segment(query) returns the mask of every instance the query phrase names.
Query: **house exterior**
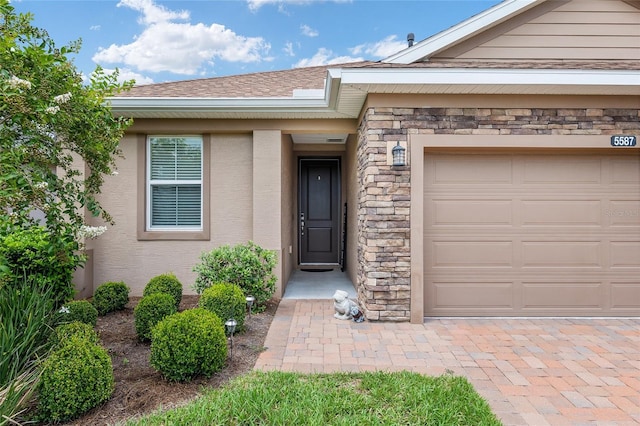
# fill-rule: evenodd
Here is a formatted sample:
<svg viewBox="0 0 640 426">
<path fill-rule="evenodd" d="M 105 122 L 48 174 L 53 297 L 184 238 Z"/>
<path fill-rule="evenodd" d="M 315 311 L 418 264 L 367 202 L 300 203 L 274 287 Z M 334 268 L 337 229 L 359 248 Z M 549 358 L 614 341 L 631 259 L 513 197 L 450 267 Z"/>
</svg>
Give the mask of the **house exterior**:
<svg viewBox="0 0 640 426">
<path fill-rule="evenodd" d="M 123 140 L 119 174 L 107 180 L 101 201 L 117 224 L 88 245 L 92 257 L 87 282 L 124 280 L 138 296 L 151 277 L 172 270 L 188 288 L 196 277 L 192 270 L 202 252 L 226 244 L 253 242 L 279 253 L 277 297 L 281 297 L 292 271 L 299 268 L 342 266 L 354 284 L 367 320 L 422 322 L 428 316 L 640 316 L 640 148 L 636 141 L 640 134 L 640 2 L 616 0 L 506 0 L 492 8 L 381 61 L 308 68 L 139 86 L 111 101 L 115 113 L 135 118 Z M 398 145 L 406 149 L 407 164 L 394 167 L 391 150 Z"/>
</svg>

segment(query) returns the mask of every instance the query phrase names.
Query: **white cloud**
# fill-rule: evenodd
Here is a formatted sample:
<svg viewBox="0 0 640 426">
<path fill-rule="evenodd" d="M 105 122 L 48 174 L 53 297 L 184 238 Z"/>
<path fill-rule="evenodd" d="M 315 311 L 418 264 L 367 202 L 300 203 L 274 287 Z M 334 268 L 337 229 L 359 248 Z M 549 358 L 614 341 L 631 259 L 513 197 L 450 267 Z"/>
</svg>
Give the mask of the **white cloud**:
<svg viewBox="0 0 640 426">
<path fill-rule="evenodd" d="M 349 49 L 350 53 L 354 55 L 366 54 L 367 56 L 377 58 L 386 58 L 408 47 L 406 41 L 397 40 L 397 35 L 391 35 L 380 41 L 373 43 L 362 44 Z"/>
<path fill-rule="evenodd" d="M 91 27 L 90 25 L 90 30 L 93 31 L 97 31 L 101 30 L 101 26 L 99 25 L 92 25 Z"/>
<path fill-rule="evenodd" d="M 263 6 L 271 4 L 278 6 L 278 11 L 284 12 L 284 6 L 288 4 L 297 5 L 303 5 L 310 4 L 314 2 L 318 2 L 320 0 L 247 0 L 248 8 L 253 12 L 255 12 Z M 349 3 L 354 0 L 331 0 L 332 2 L 337 3 Z"/>
<path fill-rule="evenodd" d="M 294 48 L 293 47 L 293 43 L 289 42 L 288 41 L 283 49 L 283 51 L 289 56 L 295 56 Z"/>
<path fill-rule="evenodd" d="M 284 10 L 283 8 L 285 4 L 308 4 L 312 3 L 312 0 L 247 0 L 248 7 L 253 13 L 262 7 L 262 6 L 272 4 L 277 5 L 280 11 Z"/>
<path fill-rule="evenodd" d="M 302 24 L 300 27 L 302 34 L 309 37 L 316 37 L 320 34 L 319 33 L 317 30 L 313 29 L 307 25 Z"/>
<path fill-rule="evenodd" d="M 334 56 L 334 54 L 331 50 L 324 48 L 320 48 L 317 52 L 313 57 L 309 58 L 302 59 L 295 64 L 293 68 L 298 68 L 305 67 L 325 65 L 338 64 L 354 62 L 358 62 L 364 59 L 360 57 L 344 56 Z"/>
<path fill-rule="evenodd" d="M 272 60 L 267 55 L 271 46 L 262 37 L 247 37 L 237 34 L 223 25 L 215 24 L 208 25 L 201 23 L 179 23 L 171 21 L 189 19 L 189 12 L 173 12 L 155 4 L 150 0 L 122 0 L 118 5 L 132 8 L 141 12 L 142 16 L 139 21 L 147 25 L 132 43 L 120 45 L 113 44 L 106 48 L 100 48 L 92 59 L 97 63 L 122 64 L 140 71 L 157 72 L 169 72 L 186 75 L 195 75 L 202 72 L 203 67 L 214 63 L 215 59 L 231 62 L 256 62 Z"/>
<path fill-rule="evenodd" d="M 118 80 L 120 83 L 131 80 L 135 80 L 135 84 L 138 85 L 152 84 L 155 81 L 150 77 L 146 76 L 131 70 L 127 68 L 122 68 L 124 69 L 119 69 L 119 73 Z M 106 73 L 110 73 L 114 72 L 114 70 L 105 70 Z"/>
<path fill-rule="evenodd" d="M 188 20 L 190 16 L 188 11 L 173 12 L 160 5 L 156 5 L 152 0 L 121 0 L 117 5 L 117 7 L 123 6 L 128 7 L 134 10 L 141 12 L 142 16 L 139 18 L 139 22 L 143 24 L 152 24 L 166 22 L 174 20 Z"/>
</svg>

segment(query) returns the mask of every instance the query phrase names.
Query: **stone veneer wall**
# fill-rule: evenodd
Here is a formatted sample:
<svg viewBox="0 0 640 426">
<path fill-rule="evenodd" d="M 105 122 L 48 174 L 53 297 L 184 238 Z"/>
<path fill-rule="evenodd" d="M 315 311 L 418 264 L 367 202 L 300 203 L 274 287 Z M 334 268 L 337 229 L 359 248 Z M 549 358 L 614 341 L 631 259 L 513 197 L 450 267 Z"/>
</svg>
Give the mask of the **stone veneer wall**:
<svg viewBox="0 0 640 426">
<path fill-rule="evenodd" d="M 408 141 L 408 134 L 547 135 L 596 135 L 640 132 L 640 109 L 518 109 L 482 108 L 380 108 L 370 107 L 364 115 L 359 128 L 357 154 L 357 177 L 359 188 L 357 200 L 358 228 L 358 266 L 356 289 L 367 320 L 398 321 L 410 321 L 410 165 L 396 169 L 387 164 L 387 141 Z"/>
</svg>

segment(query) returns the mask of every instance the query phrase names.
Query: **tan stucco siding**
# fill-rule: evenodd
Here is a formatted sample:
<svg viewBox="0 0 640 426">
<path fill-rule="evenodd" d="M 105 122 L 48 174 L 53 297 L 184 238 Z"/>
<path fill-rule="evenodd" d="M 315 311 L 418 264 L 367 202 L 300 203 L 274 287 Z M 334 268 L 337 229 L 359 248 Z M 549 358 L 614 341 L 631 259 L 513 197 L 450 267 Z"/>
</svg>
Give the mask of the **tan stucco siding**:
<svg viewBox="0 0 640 426">
<path fill-rule="evenodd" d="M 282 268 L 282 283 L 286 283 L 290 277 L 294 264 L 294 253 L 293 249 L 294 245 L 293 239 L 295 234 L 294 223 L 295 208 L 294 199 L 294 175 L 295 171 L 292 147 L 293 144 L 289 135 L 282 135 L 282 142 L 281 152 L 282 160 L 282 172 L 281 176 L 282 198 L 281 234 L 282 248 L 281 264 Z M 281 298 L 282 294 L 276 295 Z M 282 293 L 284 292 L 284 288 L 282 288 Z"/>
<path fill-rule="evenodd" d="M 611 0 L 575 0 L 567 2 L 555 0 L 541 5 L 515 19 L 451 49 L 437 54 L 437 58 L 468 60 L 635 60 L 640 59 L 640 10 L 623 1 Z"/>
<path fill-rule="evenodd" d="M 357 140 L 357 136 L 352 136 L 347 140 L 344 167 L 344 184 L 346 193 L 347 213 L 347 240 L 345 257 L 346 265 L 346 272 L 352 283 L 357 283 L 357 264 L 358 260 L 357 253 L 358 229 L 358 207 L 357 202 L 358 192 L 357 169 L 356 158 Z"/>
<path fill-rule="evenodd" d="M 130 286 L 132 296 L 141 295 L 145 285 L 153 276 L 167 272 L 174 272 L 183 284 L 185 293 L 193 293 L 191 287 L 196 277 L 191 268 L 199 261 L 201 253 L 222 245 L 244 242 L 252 238 L 252 138 L 248 135 L 214 135 L 211 139 L 210 193 L 211 201 L 211 239 L 190 241 L 141 241 L 137 239 L 137 216 L 145 212 L 137 212 L 137 199 L 145 195 L 137 186 L 138 135 L 128 135 L 120 142 L 125 159 L 118 161 L 118 175 L 107 178 L 103 188 L 101 199 L 103 206 L 114 218 L 115 226 L 109 226 L 108 231 L 95 240 L 89 241 L 88 247 L 94 249 L 94 288 L 106 281 L 123 281 Z"/>
</svg>

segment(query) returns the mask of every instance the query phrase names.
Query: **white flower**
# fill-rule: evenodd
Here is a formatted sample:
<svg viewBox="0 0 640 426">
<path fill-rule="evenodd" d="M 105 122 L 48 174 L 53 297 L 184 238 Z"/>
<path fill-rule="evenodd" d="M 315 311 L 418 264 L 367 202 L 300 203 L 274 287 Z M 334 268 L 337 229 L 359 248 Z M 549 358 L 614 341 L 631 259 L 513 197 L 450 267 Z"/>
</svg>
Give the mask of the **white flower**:
<svg viewBox="0 0 640 426">
<path fill-rule="evenodd" d="M 36 189 L 40 189 L 43 190 L 48 188 L 48 182 L 39 182 L 34 185 L 34 186 Z"/>
<path fill-rule="evenodd" d="M 81 237 L 92 239 L 96 238 L 106 232 L 107 228 L 106 226 L 100 226 L 96 227 L 84 225 L 80 228 L 79 235 Z"/>
<path fill-rule="evenodd" d="M 70 313 L 70 311 L 68 307 L 64 306 L 63 306 L 57 311 L 60 313 L 66 313 L 66 314 Z"/>
<path fill-rule="evenodd" d="M 24 87 L 28 89 L 31 89 L 31 84 L 29 81 L 21 79 L 15 76 L 12 76 L 9 80 L 9 84 L 11 88 L 17 88 Z"/>
<path fill-rule="evenodd" d="M 45 109 L 45 112 L 53 115 L 57 113 L 60 109 L 60 107 L 56 105 L 54 106 L 52 106 Z"/>
<path fill-rule="evenodd" d="M 61 104 L 65 103 L 71 99 L 72 95 L 70 92 L 67 92 L 67 93 L 59 95 L 54 97 L 54 102 L 58 104 Z"/>
</svg>

